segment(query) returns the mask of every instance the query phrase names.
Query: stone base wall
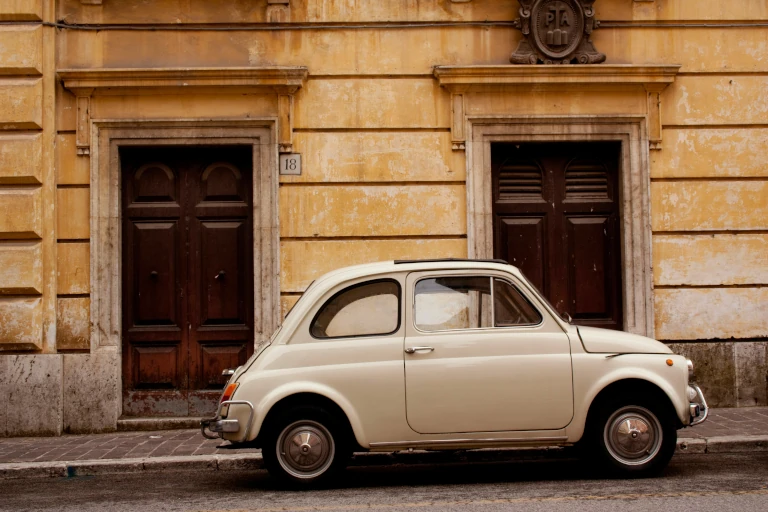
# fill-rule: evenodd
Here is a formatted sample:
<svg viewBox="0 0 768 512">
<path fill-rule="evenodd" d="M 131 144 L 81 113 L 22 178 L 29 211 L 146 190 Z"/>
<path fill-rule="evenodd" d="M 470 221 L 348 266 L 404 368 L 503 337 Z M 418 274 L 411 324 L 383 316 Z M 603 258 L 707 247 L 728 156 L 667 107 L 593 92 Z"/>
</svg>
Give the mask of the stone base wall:
<svg viewBox="0 0 768 512">
<path fill-rule="evenodd" d="M 120 370 L 120 353 L 115 350 L 100 350 L 90 354 L 43 355 L 10 355 L 0 357 L 0 436 L 36 436 L 115 431 L 121 409 Z M 692 342 L 667 344 L 672 350 L 689 358 L 694 362 L 697 380 L 711 407 L 744 407 L 768 405 L 768 341 L 724 341 L 720 342 Z"/>
<path fill-rule="evenodd" d="M 711 407 L 744 407 L 768 405 L 768 341 L 722 341 L 720 342 L 703 342 L 671 343 L 667 345 L 675 352 L 681 354 L 692 360 L 694 364 L 696 379 Z"/>
<path fill-rule="evenodd" d="M 86 433 L 114 431 L 120 414 L 120 354 L 114 350 L 99 350 L 92 354 L 40 355 L 16 355 L 0 356 L 0 437 L 60 435 L 64 433 Z"/>
</svg>

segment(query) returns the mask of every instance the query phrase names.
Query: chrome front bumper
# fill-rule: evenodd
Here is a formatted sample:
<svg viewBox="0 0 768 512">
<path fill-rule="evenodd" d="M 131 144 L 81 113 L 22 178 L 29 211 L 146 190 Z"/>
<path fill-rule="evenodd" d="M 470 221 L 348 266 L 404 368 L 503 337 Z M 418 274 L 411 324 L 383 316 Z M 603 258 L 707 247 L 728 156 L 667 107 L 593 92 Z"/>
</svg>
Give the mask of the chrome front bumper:
<svg viewBox="0 0 768 512">
<path fill-rule="evenodd" d="M 690 422 L 689 426 L 694 426 L 700 424 L 706 420 L 709 412 L 707 404 L 703 394 L 699 386 L 695 384 L 691 384 L 689 387 L 689 395 L 694 395 L 690 402 L 689 408 L 690 412 Z"/>
<path fill-rule="evenodd" d="M 235 433 L 241 430 L 239 419 L 227 419 L 221 418 L 221 411 L 224 406 L 235 405 L 247 405 L 250 411 L 243 435 L 237 442 L 242 442 L 246 441 L 253 421 L 254 413 L 254 405 L 248 401 L 240 400 L 231 400 L 220 403 L 215 417 L 201 420 L 201 432 L 204 437 L 208 439 L 215 439 L 222 438 L 222 433 Z M 214 435 L 209 434 L 209 432 L 216 434 Z"/>
</svg>

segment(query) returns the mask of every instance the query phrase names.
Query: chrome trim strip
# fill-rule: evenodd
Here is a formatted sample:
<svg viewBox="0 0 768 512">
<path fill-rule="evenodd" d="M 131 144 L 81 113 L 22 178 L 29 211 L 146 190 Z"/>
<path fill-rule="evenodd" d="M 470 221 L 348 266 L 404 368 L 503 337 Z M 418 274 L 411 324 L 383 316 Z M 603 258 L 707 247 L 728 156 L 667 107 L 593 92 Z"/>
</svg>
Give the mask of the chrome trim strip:
<svg viewBox="0 0 768 512">
<path fill-rule="evenodd" d="M 226 405 L 245 405 L 249 407 L 250 411 L 243 438 L 236 442 L 242 442 L 246 441 L 253 421 L 255 408 L 251 402 L 243 400 L 230 400 L 219 403 L 216 415 L 214 418 L 203 420 L 201 422 L 201 430 L 203 436 L 209 439 L 216 439 L 222 436 L 209 436 L 206 432 L 206 428 L 212 423 L 220 419 L 221 417 L 221 409 Z"/>
<path fill-rule="evenodd" d="M 208 420 L 206 423 L 206 428 L 212 432 L 221 433 L 228 433 L 237 432 L 240 430 L 239 421 L 236 419 L 221 419 L 219 420 Z"/>
<path fill-rule="evenodd" d="M 250 411 L 243 438 L 237 442 L 243 442 L 247 440 L 250 429 L 252 425 L 254 414 L 255 409 L 252 403 L 248 401 L 242 400 L 228 400 L 230 401 L 225 401 L 219 404 L 219 407 L 217 413 L 217 417 L 220 417 L 221 409 L 224 405 L 246 405 L 249 407 Z"/>
<path fill-rule="evenodd" d="M 700 403 L 703 409 L 703 416 L 699 418 L 693 419 L 690 424 L 691 427 L 702 423 L 707 419 L 709 413 L 709 409 L 703 394 L 699 386 L 695 384 L 689 384 L 697 391 L 697 398 L 700 398 Z"/>
<path fill-rule="evenodd" d="M 456 445 L 482 446 L 487 445 L 508 445 L 512 446 L 526 444 L 540 444 L 559 443 L 568 441 L 566 435 L 561 437 L 541 437 L 519 438 L 496 438 L 474 439 L 454 439 L 411 441 L 383 442 L 378 442 L 370 443 L 370 447 L 375 448 L 411 448 Z"/>
</svg>

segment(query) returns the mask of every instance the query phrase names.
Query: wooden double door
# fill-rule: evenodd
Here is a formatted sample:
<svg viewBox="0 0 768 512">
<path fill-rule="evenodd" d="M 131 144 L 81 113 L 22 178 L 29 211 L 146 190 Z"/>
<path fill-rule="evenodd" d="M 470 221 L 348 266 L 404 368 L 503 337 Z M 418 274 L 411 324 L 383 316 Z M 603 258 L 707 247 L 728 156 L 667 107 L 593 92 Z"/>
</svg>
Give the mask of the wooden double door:
<svg viewBox="0 0 768 512">
<path fill-rule="evenodd" d="M 492 144 L 494 255 L 519 267 L 530 281 L 539 288 L 561 314 L 568 313 L 577 324 L 616 329 L 623 328 L 621 281 L 620 226 L 618 171 L 620 143 L 558 143 Z"/>
<path fill-rule="evenodd" d="M 123 410 L 125 416 L 198 416 L 213 414 L 225 380 L 221 370 L 242 365 L 253 351 L 253 302 L 252 149 L 247 146 L 196 147 L 125 147 L 120 149 L 122 185 L 122 297 Z"/>
</svg>

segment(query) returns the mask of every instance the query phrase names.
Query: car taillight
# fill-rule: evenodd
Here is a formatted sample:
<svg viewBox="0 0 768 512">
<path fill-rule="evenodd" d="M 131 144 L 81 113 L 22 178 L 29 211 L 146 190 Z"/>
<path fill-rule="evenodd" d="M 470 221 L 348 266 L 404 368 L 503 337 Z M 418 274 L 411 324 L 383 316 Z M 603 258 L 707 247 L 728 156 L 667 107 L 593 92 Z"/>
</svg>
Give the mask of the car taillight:
<svg viewBox="0 0 768 512">
<path fill-rule="evenodd" d="M 236 383 L 231 383 L 227 385 L 221 399 L 220 403 L 223 402 L 230 400 L 235 391 L 239 385 L 239 383 L 234 382 Z"/>
</svg>

